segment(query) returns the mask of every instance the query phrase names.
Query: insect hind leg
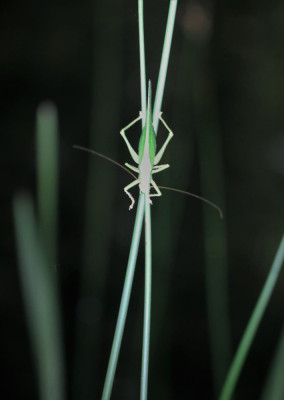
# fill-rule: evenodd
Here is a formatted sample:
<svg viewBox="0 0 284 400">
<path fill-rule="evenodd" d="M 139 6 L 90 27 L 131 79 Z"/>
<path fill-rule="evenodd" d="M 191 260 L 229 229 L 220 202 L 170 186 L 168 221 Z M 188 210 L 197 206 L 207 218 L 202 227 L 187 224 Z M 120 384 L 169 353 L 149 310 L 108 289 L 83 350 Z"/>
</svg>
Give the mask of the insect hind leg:
<svg viewBox="0 0 284 400">
<path fill-rule="evenodd" d="M 135 203 L 135 199 L 134 198 L 129 191 L 129 189 L 130 189 L 136 185 L 140 184 L 138 179 L 132 182 L 128 185 L 125 187 L 124 188 L 125 193 L 127 194 L 131 201 L 131 203 L 129 207 L 129 209 L 130 211 L 133 207 Z"/>
<path fill-rule="evenodd" d="M 155 193 L 150 194 L 149 192 L 149 201 L 151 205 L 152 203 L 152 202 L 150 198 L 151 197 L 158 197 L 162 196 L 162 194 L 157 185 L 153 179 L 151 179 L 151 182 L 150 182 L 153 188 L 153 189 L 157 192 Z"/>
</svg>

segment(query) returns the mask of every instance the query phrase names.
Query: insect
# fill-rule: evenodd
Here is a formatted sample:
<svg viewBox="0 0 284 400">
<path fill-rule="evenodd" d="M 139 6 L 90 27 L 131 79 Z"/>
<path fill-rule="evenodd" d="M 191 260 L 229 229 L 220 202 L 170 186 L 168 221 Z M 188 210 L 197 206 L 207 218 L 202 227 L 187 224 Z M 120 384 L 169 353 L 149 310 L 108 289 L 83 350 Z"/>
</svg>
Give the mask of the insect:
<svg viewBox="0 0 284 400">
<path fill-rule="evenodd" d="M 138 168 L 130 164 L 126 163 L 125 164 L 128 168 L 139 174 L 137 179 L 136 179 L 124 188 L 125 193 L 129 196 L 131 203 L 129 207 L 129 210 L 133 208 L 135 201 L 129 190 L 136 185 L 139 185 L 140 191 L 146 195 L 150 203 L 152 204 L 150 197 L 161 196 L 162 194 L 152 177 L 152 174 L 157 173 L 169 168 L 169 164 L 158 165 L 162 157 L 169 142 L 174 135 L 162 117 L 162 113 L 161 112 L 159 118 L 164 125 L 168 132 L 168 137 L 157 154 L 156 153 L 156 139 L 153 125 L 151 103 L 151 83 L 149 80 L 148 91 L 148 96 L 146 118 L 145 124 L 143 128 L 139 143 L 138 154 L 135 151 L 128 140 L 125 132 L 143 117 L 142 112 L 139 113 L 139 117 L 137 118 L 120 131 L 120 133 L 128 148 L 131 156 L 134 161 L 138 166 Z M 150 193 L 151 188 L 155 189 L 155 193 Z"/>
<path fill-rule="evenodd" d="M 139 185 L 140 192 L 144 193 L 151 205 L 152 203 L 151 197 L 163 195 L 159 189 L 165 189 L 185 194 L 205 202 L 218 210 L 221 218 L 223 218 L 222 210 L 212 202 L 200 196 L 190 192 L 165 186 L 157 186 L 151 175 L 157 173 L 169 168 L 169 164 L 164 164 L 158 165 L 165 151 L 168 144 L 174 135 L 162 117 L 162 112 L 158 117 L 168 131 L 168 137 L 156 155 L 156 138 L 153 126 L 151 102 L 152 95 L 151 90 L 151 83 L 149 80 L 148 89 L 148 94 L 146 116 L 145 122 L 140 139 L 137 154 L 126 137 L 126 131 L 143 118 L 142 112 L 139 113 L 139 116 L 122 129 L 121 129 L 120 133 L 124 140 L 129 150 L 131 157 L 138 166 L 137 167 L 125 162 L 126 168 L 122 165 L 114 160 L 96 151 L 80 146 L 75 145 L 72 147 L 89 152 L 107 160 L 115 164 L 130 174 L 135 179 L 131 183 L 124 187 L 124 191 L 129 197 L 131 201 L 129 208 L 130 211 L 135 203 L 134 197 L 132 195 L 128 190 L 137 185 Z M 139 174 L 138 177 L 135 176 L 129 169 Z M 151 188 L 156 191 L 154 193 L 150 193 Z"/>
</svg>

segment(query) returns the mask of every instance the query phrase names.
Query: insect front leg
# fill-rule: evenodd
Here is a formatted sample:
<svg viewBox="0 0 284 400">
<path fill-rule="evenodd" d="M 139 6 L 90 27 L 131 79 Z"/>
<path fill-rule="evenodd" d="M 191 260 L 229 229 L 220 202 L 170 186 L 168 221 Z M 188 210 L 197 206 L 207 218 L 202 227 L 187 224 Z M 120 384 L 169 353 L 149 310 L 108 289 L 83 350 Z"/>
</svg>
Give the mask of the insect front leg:
<svg viewBox="0 0 284 400">
<path fill-rule="evenodd" d="M 126 126 L 125 128 L 121 129 L 120 133 L 124 140 L 127 146 L 131 156 L 133 159 L 137 164 L 139 163 L 139 159 L 138 155 L 133 148 L 127 138 L 125 132 L 127 130 L 142 118 L 142 112 L 140 112 L 138 117 Z"/>
<path fill-rule="evenodd" d="M 133 207 L 135 203 L 134 197 L 130 194 L 129 189 L 130 189 L 136 185 L 140 184 L 138 179 L 132 182 L 128 185 L 125 187 L 124 188 L 125 193 L 128 195 L 131 201 L 131 206 L 130 204 L 129 209 L 130 211 Z"/>
<path fill-rule="evenodd" d="M 131 165 L 132 164 L 125 163 L 125 167 L 126 165 L 127 167 L 135 172 L 139 173 L 139 169 L 138 168 Z"/>
<path fill-rule="evenodd" d="M 162 157 L 167 146 L 169 142 L 173 136 L 173 134 L 172 132 L 162 117 L 162 113 L 161 111 L 159 118 L 164 125 L 166 129 L 167 129 L 169 133 L 167 138 L 165 142 L 159 151 L 156 155 L 154 161 L 154 165 L 158 164 Z"/>
<path fill-rule="evenodd" d="M 162 165 L 154 166 L 152 172 L 153 173 L 151 174 L 160 172 L 170 167 L 170 165 L 168 164 L 164 164 Z"/>
</svg>

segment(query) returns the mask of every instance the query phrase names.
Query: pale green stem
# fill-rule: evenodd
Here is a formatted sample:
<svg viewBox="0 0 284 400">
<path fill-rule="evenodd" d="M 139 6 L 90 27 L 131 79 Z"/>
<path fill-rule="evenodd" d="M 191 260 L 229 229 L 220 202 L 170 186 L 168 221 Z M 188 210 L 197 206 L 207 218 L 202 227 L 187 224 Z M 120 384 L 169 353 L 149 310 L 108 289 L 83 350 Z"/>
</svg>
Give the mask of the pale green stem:
<svg viewBox="0 0 284 400">
<path fill-rule="evenodd" d="M 145 196 L 145 283 L 144 306 L 144 314 L 143 337 L 142 364 L 141 379 L 141 383 L 140 400 L 147 400 L 148 384 L 149 355 L 150 343 L 150 331 L 151 309 L 151 294 L 152 266 L 152 250 L 151 227 L 151 206 L 149 202 L 149 198 Z"/>
<path fill-rule="evenodd" d="M 56 264 L 57 242 L 57 209 L 58 195 L 58 125 L 57 110 L 53 103 L 49 102 L 45 102 L 38 107 L 37 114 L 36 132 L 37 154 L 37 187 L 38 217 L 40 234 L 46 255 L 50 266 Z"/>
<path fill-rule="evenodd" d="M 140 191 L 135 224 L 129 258 L 124 286 L 116 328 L 111 353 L 107 372 L 103 391 L 102 400 L 109 400 L 111 393 L 123 334 L 130 296 L 138 249 L 142 226 L 145 204 L 147 203 L 146 210 L 145 223 L 147 227 L 145 233 L 145 240 L 147 240 L 145 251 L 146 256 L 145 265 L 145 300 L 142 360 L 141 389 L 141 399 L 146 400 L 147 396 L 149 355 L 150 331 L 151 290 L 151 225 L 150 206 L 147 198 Z M 157 110 L 156 126 L 158 126 L 158 120 L 163 94 L 171 42 L 171 36 L 173 32 L 173 25 L 177 0 L 171 0 L 166 35 L 161 64 L 158 82 L 159 90 L 159 98 Z M 140 61 L 141 87 L 141 105 L 144 118 L 146 114 L 146 83 L 145 60 L 144 38 L 143 17 L 143 0 L 138 0 L 139 26 Z"/>
<path fill-rule="evenodd" d="M 146 112 L 147 105 L 146 104 L 146 97 L 147 99 L 146 90 L 146 78 L 145 55 L 144 33 L 143 12 L 143 0 L 138 0 L 138 10 L 139 32 L 139 41 L 140 63 L 140 73 L 141 95 L 141 99 L 142 121 L 142 129 L 145 124 Z"/>
<path fill-rule="evenodd" d="M 32 203 L 30 196 L 23 194 L 15 197 L 13 206 L 16 240 L 22 291 L 23 295 L 28 323 L 29 332 L 31 337 L 31 343 L 36 363 L 36 370 L 39 380 L 40 400 L 62 400 L 65 398 L 64 389 L 64 367 L 62 349 L 60 318 L 58 293 L 54 277 L 56 270 L 50 267 L 40 243 L 37 226 Z"/>
<path fill-rule="evenodd" d="M 274 353 L 274 356 L 271 363 L 268 374 L 262 394 L 260 400 L 284 400 L 284 383 L 283 379 L 284 361 L 284 327 L 282 330 L 280 337 L 279 342 Z"/>
<path fill-rule="evenodd" d="M 108 367 L 102 396 L 102 400 L 108 400 L 110 397 L 120 349 L 128 308 L 134 273 L 141 234 L 144 211 L 144 196 L 140 191 L 136 215 L 136 219 L 132 239 L 129 258 L 123 291 L 117 323 Z M 141 100 L 141 107 L 143 115 L 142 122 L 142 127 L 144 126 L 146 113 L 146 79 L 145 56 L 144 37 L 143 14 L 143 0 L 138 0 L 138 11 L 139 33 L 140 63 Z"/>
<path fill-rule="evenodd" d="M 173 33 L 177 4 L 177 0 L 171 0 L 169 8 L 168 17 L 163 48 L 161 61 L 159 74 L 156 93 L 153 111 L 153 122 L 154 130 L 157 135 L 159 121 L 159 116 L 161 109 L 167 72 L 169 56 L 170 52 Z"/>
<path fill-rule="evenodd" d="M 229 400 L 231 399 L 236 385 L 241 371 L 261 320 L 280 272 L 283 263 L 284 255 L 284 234 L 283 236 L 278 249 L 269 273 L 261 293 L 255 307 L 247 326 L 232 363 L 223 387 L 219 400 Z"/>
<path fill-rule="evenodd" d="M 144 198 L 145 222 L 145 278 L 144 311 L 143 336 L 142 355 L 141 375 L 140 396 L 141 400 L 147 400 L 148 382 L 149 352 L 150 340 L 150 327 L 151 305 L 151 219 L 149 199 L 148 196 L 145 196 L 140 192 L 139 200 Z M 142 128 L 144 128 L 146 116 L 146 78 L 145 55 L 144 30 L 143 0 L 138 0 L 139 30 L 140 67 L 141 96 L 142 118 Z"/>
<path fill-rule="evenodd" d="M 144 195 L 140 194 L 138 203 L 135 223 L 132 240 L 126 274 L 123 290 L 120 306 L 113 342 L 103 391 L 102 400 L 106 400 L 110 399 L 113 383 L 115 373 L 123 335 L 131 291 L 139 246 L 144 214 Z"/>
<path fill-rule="evenodd" d="M 84 204 L 84 230 L 82 240 L 82 263 L 78 275 L 78 290 L 75 339 L 74 344 L 74 353 L 71 384 L 72 388 L 73 400 L 91 399 L 98 389 L 100 361 L 103 351 L 102 345 L 103 327 L 101 311 L 104 307 L 106 294 L 107 279 L 110 273 L 111 258 L 109 233 L 112 229 L 115 199 L 115 170 L 111 168 L 100 168 L 95 158 L 89 158 L 86 173 L 86 190 Z M 104 0 L 92 2 L 92 13 L 89 17 L 93 22 L 92 32 L 93 54 L 91 83 L 90 90 L 90 148 L 101 150 L 106 149 L 115 159 L 120 138 L 118 130 L 120 115 L 120 101 L 122 82 L 123 38 L 123 0 Z M 93 323 L 88 323 L 84 317 L 85 310 L 92 315 Z"/>
<path fill-rule="evenodd" d="M 149 356 L 150 342 L 150 329 L 151 307 L 151 290 L 152 260 L 151 215 L 149 198 L 145 196 L 145 284 L 144 307 L 143 343 L 142 356 L 141 384 L 140 393 L 140 400 L 147 400 L 148 384 Z M 168 18 L 162 55 L 159 74 L 153 114 L 153 124 L 156 135 L 157 135 L 158 124 L 164 89 L 167 71 L 169 57 L 174 25 L 177 4 L 177 0 L 171 0 L 169 9 Z M 143 30 L 143 1 L 138 0 L 139 20 L 140 44 L 140 53 L 141 75 L 141 89 L 142 107 L 143 115 L 146 115 L 143 109 L 143 105 L 146 110 L 146 84 L 144 71 L 145 65 L 144 37 Z"/>
</svg>

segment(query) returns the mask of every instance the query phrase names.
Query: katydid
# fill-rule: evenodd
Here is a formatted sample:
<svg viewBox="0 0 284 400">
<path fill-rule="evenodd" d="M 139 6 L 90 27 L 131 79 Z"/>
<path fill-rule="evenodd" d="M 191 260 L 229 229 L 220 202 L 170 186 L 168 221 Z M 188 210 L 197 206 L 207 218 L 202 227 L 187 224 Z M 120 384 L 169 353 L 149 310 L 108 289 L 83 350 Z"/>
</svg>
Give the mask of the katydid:
<svg viewBox="0 0 284 400">
<path fill-rule="evenodd" d="M 161 112 L 159 118 L 166 128 L 168 132 L 168 137 L 156 155 L 156 139 L 152 120 L 151 97 L 151 83 L 149 80 L 148 93 L 148 101 L 145 122 L 139 142 L 138 155 L 135 151 L 126 137 L 125 131 L 131 127 L 137 122 L 142 119 L 142 112 L 139 113 L 139 116 L 124 128 L 120 132 L 129 150 L 132 159 L 137 163 L 138 167 L 125 163 L 128 169 L 114 160 L 96 151 L 80 146 L 75 145 L 72 147 L 89 152 L 105 159 L 115 164 L 123 169 L 131 175 L 134 179 L 134 181 L 127 185 L 124 190 L 131 200 L 131 203 L 128 209 L 132 209 L 135 203 L 133 196 L 129 193 L 129 189 L 137 185 L 139 185 L 140 192 L 144 193 L 151 205 L 152 203 L 150 197 L 161 196 L 162 194 L 159 188 L 174 191 L 194 197 L 203 201 L 217 209 L 222 219 L 223 217 L 222 210 L 214 203 L 200 196 L 190 192 L 165 186 L 158 186 L 152 178 L 152 174 L 157 173 L 169 168 L 169 164 L 157 165 L 161 159 L 169 142 L 174 135 L 162 117 L 162 113 Z M 137 178 L 129 169 L 139 174 Z M 155 189 L 155 193 L 150 193 L 150 189 Z"/>
<path fill-rule="evenodd" d="M 131 127 L 137 122 L 142 119 L 142 112 L 139 113 L 139 117 L 137 118 L 120 131 L 121 134 L 129 150 L 132 159 L 138 164 L 138 168 L 125 162 L 125 164 L 128 168 L 139 174 L 138 178 L 136 179 L 124 188 L 125 193 L 129 196 L 131 203 L 129 207 L 129 210 L 133 208 L 135 201 L 129 190 L 136 185 L 138 185 L 141 192 L 147 197 L 148 201 L 152 204 L 150 197 L 161 196 L 161 192 L 155 182 L 152 178 L 152 174 L 160 172 L 169 167 L 169 164 L 157 165 L 161 159 L 169 142 L 174 135 L 162 117 L 162 113 L 161 112 L 159 118 L 166 128 L 168 132 L 168 137 L 157 154 L 156 153 L 156 139 L 152 121 L 151 88 L 151 83 L 149 80 L 148 91 L 148 95 L 147 108 L 145 122 L 139 142 L 138 155 L 135 151 L 126 137 L 125 131 Z M 150 193 L 151 184 L 156 193 Z"/>
</svg>

